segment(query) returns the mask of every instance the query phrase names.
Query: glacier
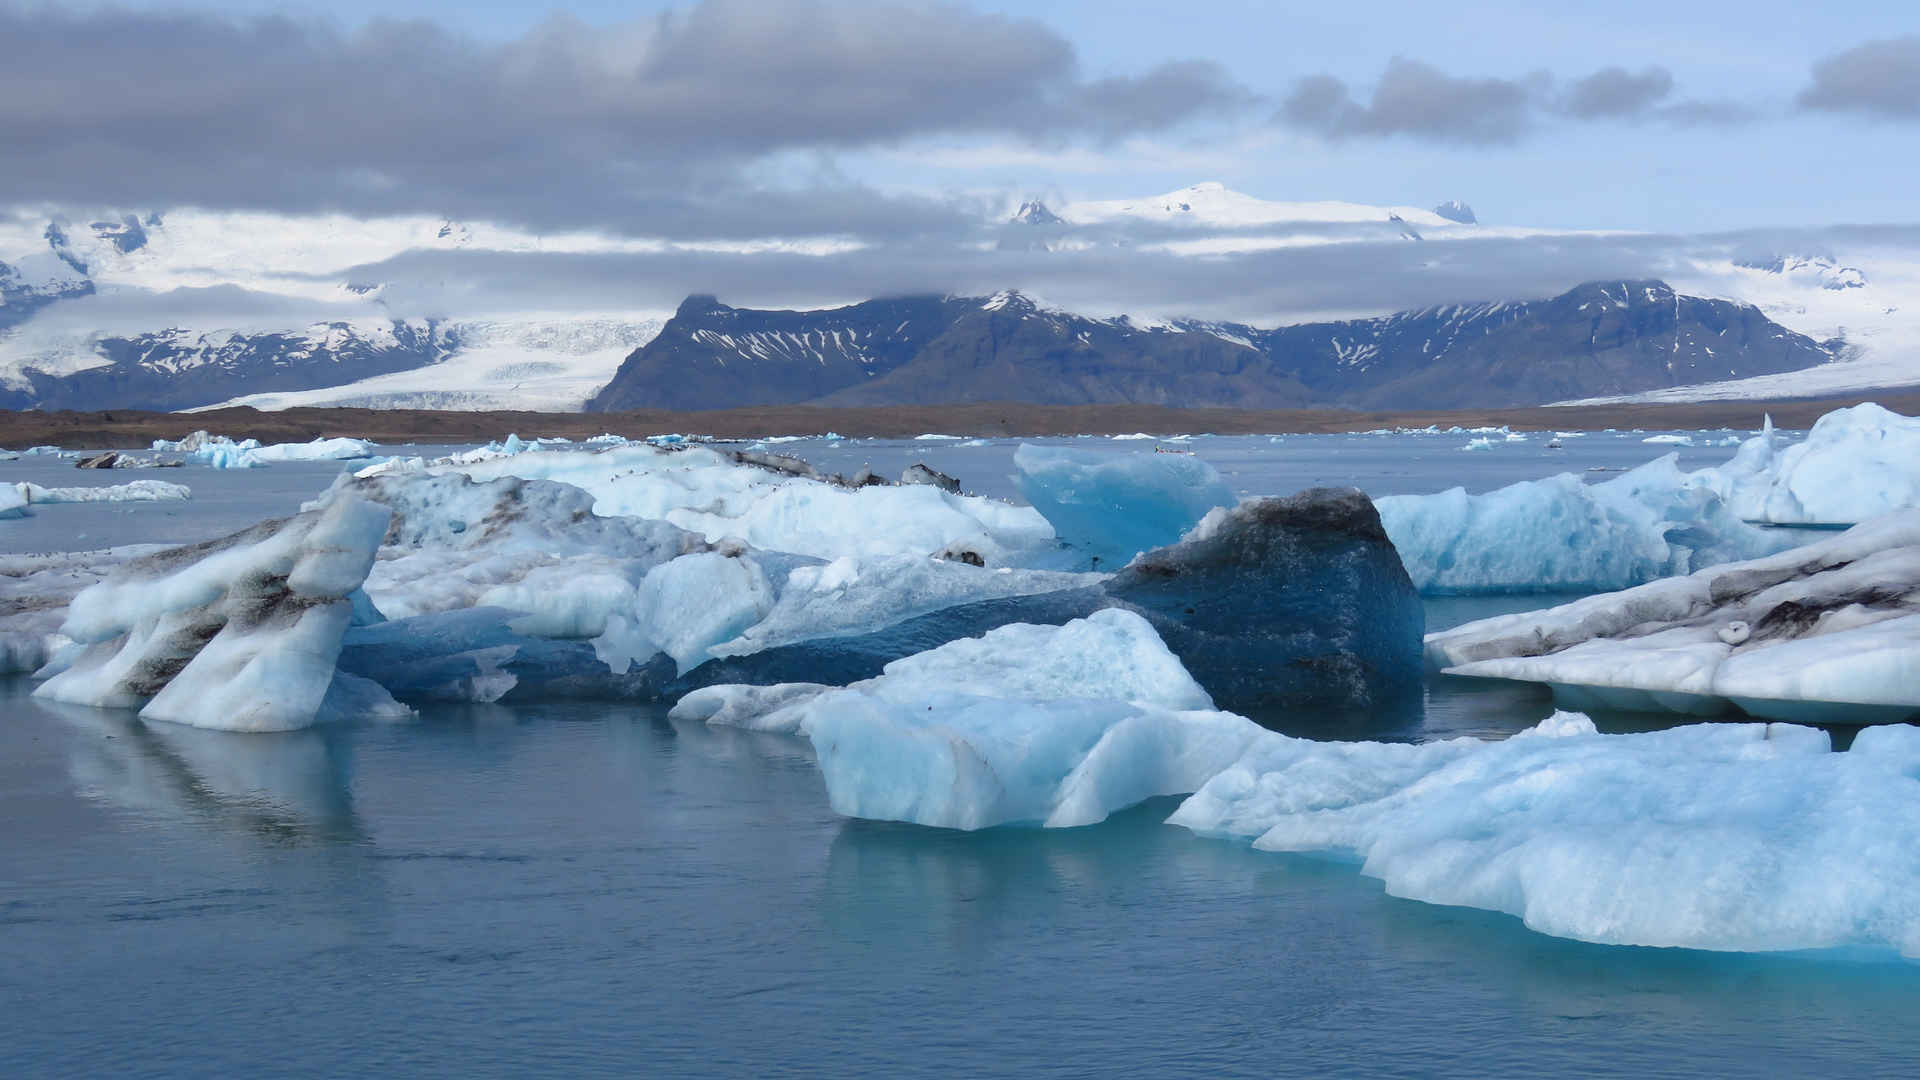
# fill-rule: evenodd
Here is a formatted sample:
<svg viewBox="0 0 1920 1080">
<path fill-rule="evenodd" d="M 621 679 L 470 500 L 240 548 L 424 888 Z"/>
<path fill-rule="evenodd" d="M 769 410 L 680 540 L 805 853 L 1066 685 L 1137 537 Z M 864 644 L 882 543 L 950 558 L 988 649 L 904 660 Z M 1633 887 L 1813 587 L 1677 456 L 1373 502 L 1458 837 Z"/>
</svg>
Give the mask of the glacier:
<svg viewBox="0 0 1920 1080">
<path fill-rule="evenodd" d="M 1920 506 L 1920 422 L 1870 403 L 1826 413 L 1799 444 L 1779 448 L 1770 423 L 1722 465 L 1685 473 L 1671 454 L 1601 483 L 1589 484 L 1573 472 L 1516 484 L 1473 496 L 1460 487 L 1436 494 L 1388 496 L 1376 500 L 1382 521 L 1416 584 L 1426 594 L 1612 590 L 1785 550 L 1819 536 L 1809 528 L 1854 524 L 1897 509 Z"/>
<path fill-rule="evenodd" d="M 1119 454 L 1022 443 L 1013 455 L 1020 494 L 1047 520 L 1062 541 L 1076 549 L 1093 568 L 1119 568 L 1140 552 L 1174 543 L 1211 508 L 1234 505 L 1238 499 L 1213 467 L 1192 455 L 1150 452 Z"/>
<path fill-rule="evenodd" d="M 1901 720 L 1920 714 L 1920 509 L 1885 515 L 1823 541 L 1765 558 L 1728 564 L 1538 611 L 1496 616 L 1428 636 L 1425 647 L 1429 665 L 1448 674 L 1548 684 L 1562 703 L 1575 707 L 1713 715 L 1737 709 L 1753 716 L 1791 721 L 1856 723 Z"/>
</svg>

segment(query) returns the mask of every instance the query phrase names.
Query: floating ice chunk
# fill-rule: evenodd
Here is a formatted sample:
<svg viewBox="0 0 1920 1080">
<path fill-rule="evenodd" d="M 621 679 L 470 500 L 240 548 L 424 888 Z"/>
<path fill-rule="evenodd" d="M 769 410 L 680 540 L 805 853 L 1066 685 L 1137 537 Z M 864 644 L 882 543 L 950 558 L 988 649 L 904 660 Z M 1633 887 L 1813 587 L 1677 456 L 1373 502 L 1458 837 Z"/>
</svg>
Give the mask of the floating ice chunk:
<svg viewBox="0 0 1920 1080">
<path fill-rule="evenodd" d="M 1114 811 L 1155 796 L 1189 791 L 1236 757 L 1260 728 L 1243 718 L 1220 712 L 1181 712 L 1112 700 L 1029 701 L 973 698 L 934 691 L 912 704 L 888 703 L 848 689 L 819 699 L 808 709 L 808 733 L 825 776 L 833 810 L 851 816 L 968 830 L 1019 823 L 1067 827 L 1098 823 Z"/>
<path fill-rule="evenodd" d="M 1467 624 L 1427 638 L 1428 662 L 1452 674 L 1548 683 L 1563 702 L 1594 707 L 1710 714 L 1736 707 L 1763 718 L 1856 723 L 1902 719 L 1920 712 L 1920 509 L 1886 516 L 1806 547 L 1756 560 L 1729 564 L 1541 611 L 1507 615 Z"/>
<path fill-rule="evenodd" d="M 1237 756 L 1260 729 L 1241 717 L 1210 711 L 1211 702 L 1140 616 L 1111 609 L 1057 628 L 1014 624 L 889 664 L 883 676 L 840 690 L 815 694 L 807 689 L 764 690 L 756 701 L 735 688 L 696 700 L 685 712 L 731 713 L 732 722 L 776 729 L 789 722 L 812 741 L 837 813 L 966 830 L 1013 823 L 1071 826 L 1095 823 L 1118 809 L 1157 795 L 1190 791 Z M 774 712 L 754 716 L 746 707 L 770 707 Z"/>
<path fill-rule="evenodd" d="M 1418 588 L 1430 594 L 1620 588 L 1730 560 L 1755 557 L 1792 546 L 1805 538 L 1749 526 L 1709 487 L 1694 485 L 1672 454 L 1599 484 L 1588 484 L 1571 472 L 1471 496 L 1462 487 L 1432 495 L 1383 497 L 1376 501 L 1382 521 Z"/>
<path fill-rule="evenodd" d="M 1139 552 L 1175 542 L 1211 508 L 1233 505 L 1237 498 L 1211 465 L 1186 454 L 1129 453 L 1119 454 L 1022 444 L 1013 456 L 1021 495 L 1047 519 L 1060 539 L 1087 555 L 1096 567 L 1118 568 Z"/>
<path fill-rule="evenodd" d="M 24 518 L 28 513 L 28 501 L 21 489 L 21 485 L 0 483 L 0 519 Z"/>
<path fill-rule="evenodd" d="M 1748 443 L 1769 452 L 1744 475 L 1733 476 L 1726 495 L 1742 517 L 1776 523 L 1856 523 L 1897 510 L 1920 506 L 1920 419 L 1904 417 L 1871 403 L 1827 413 L 1815 424 L 1804 441 L 1775 452 L 1770 425 L 1760 438 Z"/>
<path fill-rule="evenodd" d="M 237 442 L 224 436 L 212 436 L 197 431 L 193 436 L 177 441 L 156 440 L 152 446 L 153 450 L 185 452 L 189 462 L 225 469 L 252 468 L 283 462 L 304 461 L 348 460 L 372 457 L 374 446 L 363 440 L 348 438 L 317 438 L 311 442 L 263 445 L 253 438 Z"/>
<path fill-rule="evenodd" d="M 633 444 L 598 452 L 533 451 L 474 464 L 434 466 L 482 479 L 510 476 L 566 482 L 592 493 L 594 513 L 668 521 L 716 541 L 734 536 L 758 549 L 833 559 L 845 555 L 929 554 L 965 548 L 995 566 L 1015 563 L 1053 547 L 1053 530 L 1035 510 L 985 498 L 958 495 L 926 485 L 848 487 L 821 479 L 803 462 L 764 455 L 726 455 L 701 445 L 678 450 Z"/>
<path fill-rule="evenodd" d="M 1211 512 L 1180 544 L 1143 554 L 1120 574 L 1099 584 L 959 603 L 864 633 L 813 638 L 717 659 L 685 675 L 681 689 L 720 683 L 849 682 L 873 677 L 892 661 L 1014 622 L 1056 625 L 1114 606 L 1145 615 L 1171 650 L 1217 701 L 1234 708 L 1311 707 L 1347 708 L 1389 704 L 1420 692 L 1422 608 L 1369 502 L 1358 491 L 1318 489 L 1287 499 L 1257 499 Z"/>
<path fill-rule="evenodd" d="M 182 501 L 191 499 L 191 490 L 187 485 L 150 480 L 137 480 L 122 484 L 86 487 L 46 487 L 32 483 L 0 486 L 11 487 L 29 503 L 46 504 L 97 502 Z"/>
<path fill-rule="evenodd" d="M 1219 703 L 1237 709 L 1314 706 L 1339 708 L 1381 705 L 1419 692 L 1424 609 L 1372 503 L 1357 490 L 1318 488 L 1289 497 L 1252 499 L 1210 511 L 1179 543 L 1140 555 L 1104 587 L 1114 602 L 1145 613 L 1170 648 Z"/>
<path fill-rule="evenodd" d="M 766 686 L 723 684 L 699 688 L 683 696 L 669 712 L 670 719 L 696 722 L 791 734 L 799 731 L 805 707 L 816 698 L 837 689 L 828 685 L 813 683 L 782 683 Z"/>
<path fill-rule="evenodd" d="M 1492 439 L 1487 437 L 1479 437 L 1472 440 L 1458 448 L 1463 451 L 1488 451 L 1493 449 L 1494 443 Z"/>
<path fill-rule="evenodd" d="M 1647 444 L 1691 447 L 1695 445 L 1692 435 L 1674 434 L 1658 434 L 1642 438 L 1642 443 Z"/>
<path fill-rule="evenodd" d="M 130 561 L 166 549 L 166 545 L 132 545 L 102 550 L 34 555 L 0 555 L 0 674 L 36 671 L 48 665 L 59 652 L 73 644 L 60 630 L 68 604 L 80 591 L 103 580 Z M 0 484 L 0 493 L 12 487 Z"/>
<path fill-rule="evenodd" d="M 1499 592 L 1621 588 L 1734 560 L 1760 557 L 1816 538 L 1809 530 L 1759 529 L 1750 524 L 1849 524 L 1920 503 L 1920 422 L 1869 404 L 1826 414 L 1803 443 L 1781 450 L 1769 424 L 1722 465 L 1685 474 L 1671 455 L 1601 484 L 1588 485 L 1571 473 L 1470 496 L 1460 489 L 1427 496 L 1396 496 L 1379 499 L 1381 515 L 1419 588 L 1428 592 Z M 1645 441 L 1669 441 L 1680 436 L 1656 436 Z"/>
<path fill-rule="evenodd" d="M 70 703 L 141 709 L 142 717 L 237 731 L 286 731 L 312 724 L 333 677 L 335 657 L 354 610 L 347 597 L 364 581 L 389 520 L 387 508 L 360 499 L 338 498 L 323 508 L 256 526 L 228 538 L 166 551 L 131 561 L 110 578 L 74 596 L 61 632 L 88 648 L 36 691 L 36 695 Z"/>
<path fill-rule="evenodd" d="M 1264 732 L 1240 762 L 1214 776 L 1170 820 L 1205 834 L 1250 838 L 1260 850 L 1355 854 L 1393 896 L 1511 913 L 1539 932 L 1591 942 L 1727 950 L 1788 950 L 1868 946 L 1920 957 L 1920 826 L 1920 730 L 1904 727 L 1863 731 L 1849 753 L 1831 753 L 1824 732 L 1782 724 L 1701 725 L 1651 733 L 1602 736 L 1580 717 L 1560 714 L 1525 737 L 1487 744 L 1465 739 L 1419 746 L 1310 743 Z"/>
</svg>

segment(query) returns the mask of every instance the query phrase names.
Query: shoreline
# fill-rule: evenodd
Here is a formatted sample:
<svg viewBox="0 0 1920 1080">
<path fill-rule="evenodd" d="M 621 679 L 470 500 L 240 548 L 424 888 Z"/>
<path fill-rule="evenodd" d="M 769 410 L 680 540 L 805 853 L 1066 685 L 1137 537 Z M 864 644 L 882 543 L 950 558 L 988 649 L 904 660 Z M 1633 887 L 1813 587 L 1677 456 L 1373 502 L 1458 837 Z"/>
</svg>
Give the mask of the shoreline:
<svg viewBox="0 0 1920 1080">
<path fill-rule="evenodd" d="M 1756 429 L 1769 413 L 1779 428 L 1804 429 L 1830 410 L 1873 400 L 1905 415 L 1920 415 L 1920 388 L 1819 398 L 1380 412 L 1321 409 L 1291 410 L 1189 409 L 1133 404 L 1058 406 L 1012 403 L 846 408 L 774 406 L 695 412 L 652 410 L 618 413 L 480 412 L 307 408 L 268 412 L 242 407 L 183 414 L 109 409 L 96 412 L 0 412 L 0 447 L 14 450 L 53 444 L 70 449 L 143 449 L 155 439 L 178 439 L 196 430 L 266 442 L 301 442 L 320 437 L 351 436 L 384 444 L 484 442 L 514 434 L 582 439 L 605 432 L 634 438 L 675 432 L 735 440 L 835 432 L 850 438 L 908 438 L 929 433 L 973 437 L 1031 437 L 1132 434 L 1333 434 L 1389 428 L 1507 427 L 1514 430 L 1665 430 Z"/>
</svg>

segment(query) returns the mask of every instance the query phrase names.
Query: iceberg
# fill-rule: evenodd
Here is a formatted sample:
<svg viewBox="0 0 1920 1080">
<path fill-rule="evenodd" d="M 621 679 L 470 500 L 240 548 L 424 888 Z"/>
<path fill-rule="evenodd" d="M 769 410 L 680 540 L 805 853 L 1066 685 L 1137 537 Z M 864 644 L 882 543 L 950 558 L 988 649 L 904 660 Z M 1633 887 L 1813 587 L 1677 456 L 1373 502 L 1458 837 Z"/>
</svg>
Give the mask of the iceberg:
<svg viewBox="0 0 1920 1080">
<path fill-rule="evenodd" d="M 0 520 L 22 518 L 28 515 L 28 501 L 19 484 L 8 484 L 0 483 Z"/>
<path fill-rule="evenodd" d="M 150 447 L 155 451 L 184 453 L 188 462 L 224 469 L 246 469 L 286 462 L 301 461 L 352 460 L 374 456 L 374 446 L 367 441 L 353 438 L 317 438 L 309 442 L 263 445 L 256 439 L 246 439 L 237 442 L 226 436 L 210 435 L 204 431 L 198 431 L 181 440 L 155 440 Z"/>
<path fill-rule="evenodd" d="M 1480 620 L 1426 638 L 1428 663 L 1451 675 L 1544 682 L 1569 707 L 1670 711 L 1707 716 L 1737 709 L 1755 717 L 1803 722 L 1861 723 L 1900 720 L 1920 714 L 1920 509 L 1880 517 L 1824 541 L 1761 559 L 1733 563 L 1547 609 Z"/>
<path fill-rule="evenodd" d="M 1046 519 L 1061 540 L 1078 550 L 1096 568 L 1118 569 L 1139 552 L 1173 544 L 1209 510 L 1234 504 L 1238 499 L 1213 467 L 1196 457 L 1183 454 L 1135 453 L 1119 454 L 1022 444 L 1013 455 L 1020 494 Z"/>
<path fill-rule="evenodd" d="M 141 718 L 240 731 L 285 731 L 312 725 L 333 681 L 337 654 L 355 607 L 349 598 L 365 579 L 390 519 L 387 508 L 361 499 L 342 498 L 290 518 L 266 522 L 223 539 L 172 549 L 129 561 L 108 578 L 74 595 L 60 633 L 86 647 L 35 691 L 36 696 L 73 704 L 140 709 Z"/>
<path fill-rule="evenodd" d="M 1509 913 L 1541 933 L 1595 943 L 1747 951 L 1868 948 L 1920 955 L 1920 729 L 1903 725 L 1862 731 L 1846 753 L 1833 753 L 1824 731 L 1784 724 L 1706 724 L 1638 734 L 1600 735 L 1587 717 L 1563 711 L 1533 729 L 1499 742 L 1459 739 L 1429 744 L 1315 743 L 1262 732 L 1239 761 L 1211 777 L 1169 820 L 1203 835 L 1238 838 L 1266 851 L 1326 853 L 1354 858 L 1395 897 Z"/>
<path fill-rule="evenodd" d="M 1190 672 L 1225 707 L 1244 710 L 1307 707 L 1342 709 L 1381 707 L 1421 693 L 1424 608 L 1373 504 L 1357 489 L 1314 488 L 1286 498 L 1258 498 L 1211 510 L 1179 543 L 1140 555 L 1103 587 L 1113 602 L 1144 614 Z"/>
<path fill-rule="evenodd" d="M 122 484 L 85 487 L 46 487 L 31 482 L 2 486 L 14 488 L 26 503 L 47 504 L 98 502 L 184 501 L 191 498 L 191 490 L 187 485 L 150 480 L 137 480 Z"/>
<path fill-rule="evenodd" d="M 69 603 L 82 590 L 101 581 L 133 559 L 167 549 L 165 545 L 131 545 L 104 550 L 33 555 L 0 555 L 0 674 L 30 673 L 48 665 L 72 640 L 59 632 Z M 0 494 L 12 489 L 12 485 L 0 484 Z"/>
<path fill-rule="evenodd" d="M 1261 729 L 1243 718 L 1213 710 L 1211 701 L 1139 615 L 1112 608 L 1060 626 L 1010 625 L 890 663 L 880 676 L 837 690 L 815 686 L 713 687 L 683 699 L 673 716 L 804 734 L 813 746 L 836 813 L 968 830 L 1008 824 L 1070 826 L 1096 823 L 1117 810 L 1157 795 L 1185 793 L 1237 758 Z"/>
<path fill-rule="evenodd" d="M 1052 528 L 1034 509 L 980 497 L 960 495 L 930 484 L 844 484 L 822 477 L 802 461 L 742 451 L 728 454 L 706 446 L 630 444 L 591 450 L 537 450 L 471 463 L 446 462 L 421 465 L 429 473 L 462 473 L 479 481 L 510 477 L 568 483 L 591 493 L 595 515 L 666 521 L 716 542 L 732 537 L 764 552 L 782 552 L 824 559 L 905 554 L 969 556 L 991 566 L 1019 565 L 1056 547 Z"/>
<path fill-rule="evenodd" d="M 1807 529 L 1764 526 L 1848 526 L 1891 511 L 1920 505 L 1920 422 L 1867 403 L 1822 416 L 1805 441 L 1780 450 L 1770 423 L 1723 465 L 1684 473 L 1672 454 L 1602 483 L 1589 484 L 1572 472 L 1470 496 L 1462 487 L 1431 495 L 1383 497 L 1377 501 L 1381 517 L 1417 586 L 1427 594 L 1619 589 L 1732 561 L 1757 558 L 1805 543 L 1819 535 Z"/>
<path fill-rule="evenodd" d="M 1422 683 L 1421 644 L 1424 610 L 1366 498 L 1355 490 L 1314 489 L 1286 499 L 1254 499 L 1210 512 L 1180 543 L 1143 554 L 1114 577 L 1060 575 L 1063 588 L 958 603 L 865 632 L 791 640 L 744 655 L 722 645 L 716 658 L 685 674 L 674 689 L 680 693 L 712 684 L 809 682 L 843 684 L 876 676 L 892 661 L 1013 623 L 1059 625 L 1113 607 L 1144 616 L 1187 670 L 1225 707 L 1247 710 L 1300 707 L 1342 709 L 1388 706 L 1418 697 Z M 844 563 L 818 571 L 823 579 L 845 574 Z"/>
</svg>

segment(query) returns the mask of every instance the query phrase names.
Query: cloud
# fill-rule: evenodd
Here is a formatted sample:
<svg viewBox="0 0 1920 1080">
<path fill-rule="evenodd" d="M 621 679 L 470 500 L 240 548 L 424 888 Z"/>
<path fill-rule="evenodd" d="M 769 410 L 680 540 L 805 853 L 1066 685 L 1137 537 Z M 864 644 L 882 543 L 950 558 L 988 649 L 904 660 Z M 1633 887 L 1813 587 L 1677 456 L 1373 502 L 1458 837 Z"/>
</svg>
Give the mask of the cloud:
<svg viewBox="0 0 1920 1080">
<path fill-rule="evenodd" d="M 1648 67 L 1639 72 L 1632 72 L 1617 66 L 1602 69 L 1573 82 L 1567 90 L 1561 108 L 1569 116 L 1585 119 L 1642 115 L 1672 92 L 1674 81 L 1670 72 L 1661 67 Z"/>
<path fill-rule="evenodd" d="M 1361 103 L 1344 81 L 1325 74 L 1299 79 L 1274 116 L 1275 122 L 1333 138 L 1404 136 L 1446 143 L 1485 146 L 1516 143 L 1551 123 L 1656 121 L 1679 127 L 1736 124 L 1754 118 L 1753 111 L 1737 104 L 1688 100 L 1667 103 L 1676 83 L 1668 69 L 1652 65 L 1635 72 L 1615 65 L 1572 80 L 1561 90 L 1552 74 L 1537 72 L 1518 78 L 1454 76 L 1416 60 L 1397 56 L 1389 63 L 1367 102 Z"/>
<path fill-rule="evenodd" d="M 282 17 L 236 20 L 208 14 L 0 7 L 0 142 L 9 147 L 0 201 L 377 213 L 418 212 L 493 218 L 542 227 L 590 226 L 661 235 L 704 235 L 768 206 L 787 232 L 957 228 L 959 212 L 934 200 L 885 206 L 868 191 L 811 198 L 819 178 L 770 185 L 761 175 L 786 156 L 886 146 L 925 136 L 996 136 L 1067 142 L 1108 140 L 1167 129 L 1252 100 L 1215 64 L 1175 61 L 1136 75 L 1085 79 L 1071 43 L 1039 22 L 915 0 L 710 0 L 621 27 L 594 27 L 560 15 L 506 45 L 481 44 L 424 21 L 382 21 L 354 30 Z"/>
<path fill-rule="evenodd" d="M 1800 93 L 1797 103 L 1806 108 L 1831 111 L 1855 111 L 1888 118 L 1911 120 L 1920 118 L 1920 35 L 1871 41 L 1818 61 L 1813 67 L 1811 84 Z"/>
<path fill-rule="evenodd" d="M 1410 135 L 1438 140 L 1482 145 L 1517 141 L 1527 128 L 1531 103 L 1538 91 L 1534 81 L 1451 76 L 1419 61 L 1398 57 L 1390 61 L 1367 104 L 1359 103 L 1343 81 L 1327 75 L 1302 78 L 1282 104 L 1278 116 L 1288 124 L 1330 137 Z"/>
</svg>

